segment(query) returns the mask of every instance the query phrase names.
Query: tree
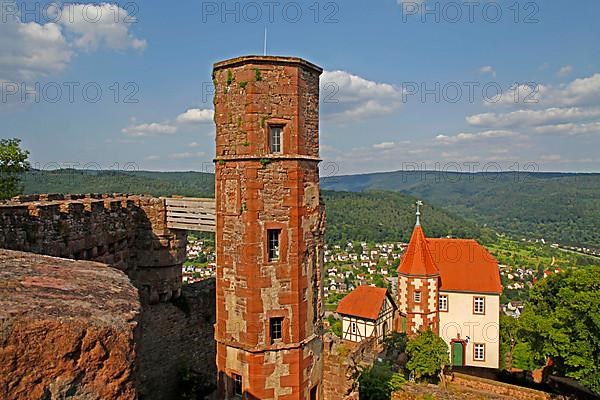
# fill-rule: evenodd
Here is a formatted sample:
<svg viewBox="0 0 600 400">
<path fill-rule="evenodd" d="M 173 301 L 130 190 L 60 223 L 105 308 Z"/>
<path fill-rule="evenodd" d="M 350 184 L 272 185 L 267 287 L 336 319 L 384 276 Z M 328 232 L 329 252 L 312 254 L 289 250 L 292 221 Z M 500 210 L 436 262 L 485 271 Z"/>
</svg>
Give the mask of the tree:
<svg viewBox="0 0 600 400">
<path fill-rule="evenodd" d="M 407 367 L 414 375 L 416 380 L 433 378 L 439 375 L 443 370 L 445 366 L 449 364 L 449 349 L 447 344 L 430 330 L 421 333 L 409 341 L 406 348 L 409 358 Z"/>
<path fill-rule="evenodd" d="M 406 381 L 401 373 L 394 372 L 391 366 L 386 363 L 376 362 L 373 366 L 363 371 L 359 378 L 359 394 L 361 400 L 389 400 L 393 392 L 401 390 Z"/>
<path fill-rule="evenodd" d="M 20 146 L 21 140 L 16 138 L 14 139 L 0 139 L 0 200 L 8 199 L 22 193 L 23 187 L 21 184 L 21 174 L 29 170 L 30 166 L 28 160 L 29 152 L 21 149 Z"/>
<path fill-rule="evenodd" d="M 536 363 L 542 363 L 547 357 L 554 361 L 554 369 L 556 373 L 576 379 L 594 391 L 600 393 L 600 279 L 600 267 L 590 267 L 585 269 L 575 269 L 549 276 L 532 287 L 529 300 L 520 319 L 520 336 L 526 339 L 533 353 L 533 357 Z"/>
</svg>

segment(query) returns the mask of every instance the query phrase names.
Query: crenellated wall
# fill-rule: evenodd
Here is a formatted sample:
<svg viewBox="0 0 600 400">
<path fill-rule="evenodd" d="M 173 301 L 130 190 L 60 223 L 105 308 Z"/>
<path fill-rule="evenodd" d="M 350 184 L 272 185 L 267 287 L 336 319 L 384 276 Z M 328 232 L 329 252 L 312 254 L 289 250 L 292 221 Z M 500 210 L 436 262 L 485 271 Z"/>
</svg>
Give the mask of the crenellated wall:
<svg viewBox="0 0 600 400">
<path fill-rule="evenodd" d="M 78 260 L 94 261 L 110 265 L 126 273 L 138 289 L 143 303 L 155 303 L 179 296 L 181 291 L 181 266 L 185 260 L 186 232 L 167 229 L 165 200 L 146 196 L 112 195 L 41 195 L 21 196 L 0 204 L 0 248 Z"/>
</svg>

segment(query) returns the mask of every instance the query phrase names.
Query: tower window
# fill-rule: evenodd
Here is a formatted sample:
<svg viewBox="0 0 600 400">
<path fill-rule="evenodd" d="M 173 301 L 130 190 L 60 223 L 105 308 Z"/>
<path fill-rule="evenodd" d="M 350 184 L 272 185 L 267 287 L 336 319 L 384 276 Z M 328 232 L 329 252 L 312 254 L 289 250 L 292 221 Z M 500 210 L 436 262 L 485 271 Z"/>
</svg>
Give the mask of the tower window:
<svg viewBox="0 0 600 400">
<path fill-rule="evenodd" d="M 279 260 L 280 254 L 280 235 L 281 231 L 277 229 L 267 230 L 268 252 L 268 257 L 269 261 L 274 261 Z"/>
<path fill-rule="evenodd" d="M 416 303 L 420 303 L 421 301 L 421 292 L 419 291 L 415 291 L 414 294 L 414 300 Z"/>
<path fill-rule="evenodd" d="M 271 318 L 270 321 L 270 332 L 271 342 L 282 339 L 282 334 L 283 318 L 281 317 L 277 317 L 275 318 Z"/>
<path fill-rule="evenodd" d="M 237 374 L 233 374 L 233 394 L 241 398 L 243 394 L 243 385 L 242 376 Z"/>
<path fill-rule="evenodd" d="M 269 126 L 269 145 L 270 153 L 282 153 L 282 142 L 283 126 Z"/>
</svg>

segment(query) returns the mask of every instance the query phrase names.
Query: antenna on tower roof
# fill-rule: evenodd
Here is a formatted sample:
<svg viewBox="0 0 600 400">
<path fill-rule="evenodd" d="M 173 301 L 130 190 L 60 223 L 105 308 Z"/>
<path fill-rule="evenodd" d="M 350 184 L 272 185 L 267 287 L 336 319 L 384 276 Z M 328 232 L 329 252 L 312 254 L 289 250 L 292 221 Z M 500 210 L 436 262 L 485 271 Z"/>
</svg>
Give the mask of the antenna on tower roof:
<svg viewBox="0 0 600 400">
<path fill-rule="evenodd" d="M 420 217 L 421 213 L 420 210 L 420 206 L 423 206 L 423 202 L 420 200 L 419 199 L 416 203 L 417 207 L 416 216 L 416 226 L 420 226 Z"/>
<path fill-rule="evenodd" d="M 264 56 L 268 55 L 267 54 L 267 28 L 265 25 L 264 36 Z"/>
</svg>

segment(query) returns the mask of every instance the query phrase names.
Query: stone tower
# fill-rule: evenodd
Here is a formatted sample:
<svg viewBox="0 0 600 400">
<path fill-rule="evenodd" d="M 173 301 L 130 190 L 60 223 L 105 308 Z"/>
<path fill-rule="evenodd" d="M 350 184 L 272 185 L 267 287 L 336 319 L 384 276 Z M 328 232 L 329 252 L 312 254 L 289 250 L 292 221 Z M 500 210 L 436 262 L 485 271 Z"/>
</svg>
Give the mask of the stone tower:
<svg viewBox="0 0 600 400">
<path fill-rule="evenodd" d="M 247 56 L 220 62 L 214 65 L 216 141 L 217 287 L 217 317 L 215 331 L 217 347 L 218 390 L 220 399 L 240 398 L 257 399 L 296 399 L 309 400 L 322 398 L 322 282 L 324 211 L 319 194 L 319 79 L 322 69 L 300 58 L 261 56 Z"/>
<path fill-rule="evenodd" d="M 398 301 L 400 318 L 397 329 L 410 335 L 430 329 L 437 334 L 439 327 L 438 303 L 439 299 L 439 280 L 440 274 L 430 250 L 420 223 L 420 213 L 419 208 L 423 203 L 417 202 L 417 222 L 413 231 L 408 248 L 403 256 L 398 269 Z"/>
</svg>

